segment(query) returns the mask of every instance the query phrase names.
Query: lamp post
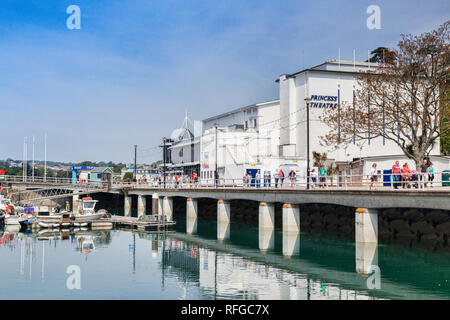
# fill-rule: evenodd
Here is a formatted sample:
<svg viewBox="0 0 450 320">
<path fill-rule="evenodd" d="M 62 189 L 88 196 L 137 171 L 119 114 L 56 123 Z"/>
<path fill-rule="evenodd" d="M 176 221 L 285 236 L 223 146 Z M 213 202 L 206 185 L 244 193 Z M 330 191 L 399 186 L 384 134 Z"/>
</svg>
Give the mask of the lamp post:
<svg viewBox="0 0 450 320">
<path fill-rule="evenodd" d="M 163 184 L 164 190 L 166 187 L 166 139 L 167 138 L 163 137 Z"/>
<path fill-rule="evenodd" d="M 215 123 L 215 164 L 214 181 L 214 186 L 217 187 L 218 173 L 218 158 L 217 160 L 218 154 L 218 141 L 217 137 L 218 131 L 218 125 L 219 124 Z"/>
<path fill-rule="evenodd" d="M 305 100 L 307 112 L 307 124 L 306 122 L 307 128 L 306 132 L 307 134 L 307 190 L 311 189 L 310 188 L 310 159 L 309 140 L 309 107 L 311 100 L 311 98 L 307 97 L 303 100 Z"/>
</svg>

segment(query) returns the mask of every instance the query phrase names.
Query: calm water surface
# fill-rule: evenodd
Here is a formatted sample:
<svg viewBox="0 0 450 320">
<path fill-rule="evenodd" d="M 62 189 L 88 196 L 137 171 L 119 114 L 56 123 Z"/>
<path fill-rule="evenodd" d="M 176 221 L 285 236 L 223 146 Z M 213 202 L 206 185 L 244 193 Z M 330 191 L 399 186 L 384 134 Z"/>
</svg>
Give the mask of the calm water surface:
<svg viewBox="0 0 450 320">
<path fill-rule="evenodd" d="M 0 282 L 0 299 L 344 299 L 448 299 L 450 295 L 450 255 L 443 252 L 439 253 L 394 246 L 363 246 L 333 238 L 303 233 L 284 237 L 279 229 L 272 233 L 260 233 L 256 227 L 230 224 L 228 231 L 230 239 L 218 242 L 216 221 L 198 221 L 197 235 L 186 235 L 186 223 L 181 215 L 177 215 L 177 228 L 172 233 L 133 232 L 125 230 L 99 231 L 78 229 L 67 232 L 49 232 L 31 233 L 1 228 L 0 259 L 1 263 Z M 79 266 L 80 289 L 69 289 L 67 283 L 75 274 L 67 273 L 69 266 Z"/>
</svg>

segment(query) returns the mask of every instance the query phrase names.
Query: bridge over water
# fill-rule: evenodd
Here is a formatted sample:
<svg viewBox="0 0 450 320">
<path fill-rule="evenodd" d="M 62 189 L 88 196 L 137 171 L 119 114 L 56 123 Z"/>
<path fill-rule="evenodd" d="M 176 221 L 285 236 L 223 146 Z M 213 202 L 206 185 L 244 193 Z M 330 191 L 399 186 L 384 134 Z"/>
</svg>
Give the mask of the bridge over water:
<svg viewBox="0 0 450 320">
<path fill-rule="evenodd" d="M 114 183 L 107 185 L 73 184 L 69 178 L 65 181 L 37 182 L 14 181 L 10 184 L 18 184 L 30 189 L 39 188 L 31 193 L 38 196 L 28 197 L 29 201 L 40 200 L 46 198 L 51 199 L 72 196 L 75 201 L 79 195 L 101 192 L 124 195 L 124 214 L 131 216 L 132 195 L 137 196 L 138 216 L 146 214 L 146 205 L 147 197 L 152 197 L 152 214 L 164 215 L 168 220 L 172 220 L 173 214 L 173 197 L 186 197 L 186 206 L 187 228 L 192 233 L 196 233 L 196 223 L 198 215 L 198 199 L 207 198 L 217 200 L 218 239 L 225 239 L 229 237 L 230 209 L 230 200 L 248 200 L 260 202 L 258 220 L 260 229 L 273 229 L 275 224 L 275 203 L 282 203 L 282 218 L 283 232 L 296 234 L 300 232 L 301 213 L 298 205 L 311 203 L 320 204 L 331 204 L 357 208 L 355 214 L 355 242 L 378 243 L 378 210 L 385 208 L 409 208 L 450 210 L 450 188 L 442 187 L 435 188 L 409 189 L 392 190 L 391 188 L 377 188 L 373 190 L 368 190 L 364 187 L 353 186 L 317 188 L 307 191 L 305 187 L 259 188 L 236 186 L 213 186 L 209 187 L 189 185 L 176 188 L 173 186 L 165 188 L 148 184 L 135 184 Z"/>
</svg>

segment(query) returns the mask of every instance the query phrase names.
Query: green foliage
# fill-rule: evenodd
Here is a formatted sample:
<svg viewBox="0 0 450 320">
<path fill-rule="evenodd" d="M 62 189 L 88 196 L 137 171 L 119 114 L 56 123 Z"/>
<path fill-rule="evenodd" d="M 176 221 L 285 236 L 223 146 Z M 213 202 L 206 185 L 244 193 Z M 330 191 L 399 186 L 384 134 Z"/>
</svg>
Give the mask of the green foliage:
<svg viewBox="0 0 450 320">
<path fill-rule="evenodd" d="M 312 151 L 314 163 L 313 164 L 314 167 L 323 167 L 325 162 L 327 159 L 327 155 L 324 151 L 324 153 L 320 153 L 315 151 Z"/>
<path fill-rule="evenodd" d="M 328 175 L 332 175 L 339 174 L 339 170 L 338 166 L 333 163 L 332 163 L 328 165 L 326 169 Z"/>
<path fill-rule="evenodd" d="M 129 172 L 126 172 L 124 176 L 124 180 L 132 180 L 133 178 L 133 173 Z"/>
</svg>

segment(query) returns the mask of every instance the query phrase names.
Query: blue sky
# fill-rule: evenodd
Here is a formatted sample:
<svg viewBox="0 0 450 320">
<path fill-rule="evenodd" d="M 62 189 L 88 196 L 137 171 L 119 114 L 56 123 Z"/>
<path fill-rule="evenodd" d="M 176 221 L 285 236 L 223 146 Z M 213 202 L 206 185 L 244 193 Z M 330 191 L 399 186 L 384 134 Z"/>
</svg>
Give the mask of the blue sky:
<svg viewBox="0 0 450 320">
<path fill-rule="evenodd" d="M 24 136 L 36 136 L 36 159 L 44 159 L 43 136 L 48 135 L 48 159 L 60 161 L 105 160 L 132 162 L 134 144 L 139 145 L 138 162 L 150 163 L 160 158 L 156 145 L 182 123 L 186 108 L 191 119 L 201 119 L 242 106 L 278 98 L 280 90 L 274 80 L 281 74 L 299 71 L 304 63 L 306 67 L 336 58 L 341 47 L 341 58 L 351 60 L 355 47 L 358 60 L 367 59 L 367 50 L 382 46 L 394 47 L 402 33 L 420 33 L 434 29 L 450 17 L 450 1 L 343 1 L 287 1 L 247 0 L 243 1 L 111 0 L 1 0 L 0 5 L 0 114 L 3 124 L 0 139 L 0 160 L 8 157 L 22 159 Z M 74 4 L 81 8 L 81 30 L 70 30 L 66 28 L 67 7 Z M 366 28 L 367 7 L 374 4 L 381 8 L 381 30 L 370 30 Z M 31 157 L 31 142 L 27 153 Z"/>
</svg>

